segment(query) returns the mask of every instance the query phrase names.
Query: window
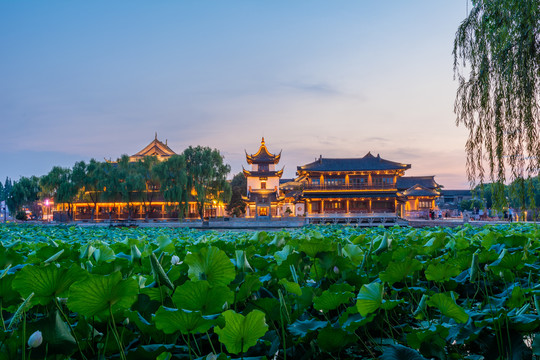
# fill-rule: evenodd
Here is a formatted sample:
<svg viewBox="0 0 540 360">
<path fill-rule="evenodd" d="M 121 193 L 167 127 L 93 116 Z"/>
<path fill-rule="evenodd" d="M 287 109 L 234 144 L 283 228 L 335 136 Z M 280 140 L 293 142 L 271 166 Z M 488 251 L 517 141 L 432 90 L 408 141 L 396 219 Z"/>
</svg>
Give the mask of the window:
<svg viewBox="0 0 540 360">
<path fill-rule="evenodd" d="M 269 170 L 269 165 L 267 164 L 259 164 L 258 167 L 258 171 L 261 172 L 268 172 Z"/>
<path fill-rule="evenodd" d="M 419 201 L 419 208 L 431 208 L 432 202 L 430 201 Z"/>
<path fill-rule="evenodd" d="M 265 183 L 264 181 L 260 183 L 261 189 L 266 189 L 266 181 Z"/>
<path fill-rule="evenodd" d="M 324 179 L 325 185 L 328 186 L 340 186 L 344 184 L 344 179 L 342 178 L 326 178 L 328 179 Z"/>
<path fill-rule="evenodd" d="M 268 216 L 268 208 L 266 207 L 260 207 L 259 210 L 259 216 Z"/>
<path fill-rule="evenodd" d="M 312 184 L 313 185 L 320 185 L 320 179 L 318 178 L 314 178 L 311 180 Z"/>
</svg>

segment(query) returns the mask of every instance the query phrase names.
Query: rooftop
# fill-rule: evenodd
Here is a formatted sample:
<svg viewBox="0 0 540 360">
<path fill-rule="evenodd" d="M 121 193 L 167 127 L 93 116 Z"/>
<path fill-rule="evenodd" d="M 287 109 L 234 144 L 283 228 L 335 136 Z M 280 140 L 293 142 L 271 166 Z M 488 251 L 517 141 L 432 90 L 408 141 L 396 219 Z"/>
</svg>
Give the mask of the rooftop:
<svg viewBox="0 0 540 360">
<path fill-rule="evenodd" d="M 374 156 L 369 152 L 362 158 L 323 158 L 321 154 L 319 159 L 311 163 L 297 167 L 299 173 L 306 171 L 369 171 L 392 170 L 404 170 L 409 169 L 411 165 L 391 161 L 381 158 L 380 155 Z"/>
</svg>

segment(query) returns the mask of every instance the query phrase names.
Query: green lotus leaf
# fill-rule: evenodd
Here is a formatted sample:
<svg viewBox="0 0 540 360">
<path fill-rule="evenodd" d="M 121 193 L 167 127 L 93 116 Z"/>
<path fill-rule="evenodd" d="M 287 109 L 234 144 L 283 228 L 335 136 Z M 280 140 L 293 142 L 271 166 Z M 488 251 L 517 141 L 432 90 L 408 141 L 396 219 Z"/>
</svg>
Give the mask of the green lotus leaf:
<svg viewBox="0 0 540 360">
<path fill-rule="evenodd" d="M 193 311 L 182 309 L 173 309 L 164 307 L 160 307 L 155 314 L 154 321 L 157 328 L 167 334 L 171 334 L 179 331 L 184 334 L 193 333 L 202 333 L 207 331 L 214 325 L 212 320 L 205 319 L 199 311 Z"/>
<path fill-rule="evenodd" d="M 106 315 L 110 308 L 113 313 L 118 310 L 129 308 L 137 299 L 139 288 L 137 281 L 131 278 L 123 280 L 121 272 L 115 272 L 110 275 L 91 275 L 84 280 L 76 282 L 71 286 L 67 305 L 73 311 L 88 317 L 96 315 L 101 316 Z"/>
<path fill-rule="evenodd" d="M 330 353 L 338 351 L 347 345 L 356 341 L 358 339 L 353 335 L 348 333 L 340 328 L 327 327 L 319 331 L 317 338 L 317 342 L 321 349 L 322 350 Z"/>
<path fill-rule="evenodd" d="M 225 252 L 216 247 L 211 246 L 201 249 L 199 252 L 186 255 L 184 262 L 189 265 L 188 276 L 193 280 L 207 280 L 211 286 L 228 285 L 236 276 L 234 265 L 228 257 Z"/>
<path fill-rule="evenodd" d="M 397 262 L 391 262 L 388 266 L 385 271 L 380 273 L 379 277 L 383 282 L 387 282 L 391 285 L 396 282 L 402 281 L 405 278 L 410 275 L 414 272 L 419 270 L 422 268 L 422 264 L 418 260 L 414 259 L 406 259 L 405 261 Z"/>
<path fill-rule="evenodd" d="M 302 337 L 306 336 L 310 332 L 312 332 L 325 327 L 328 325 L 328 321 L 321 321 L 314 319 L 309 320 L 304 321 L 298 320 L 288 326 L 287 328 L 289 332 L 296 336 Z"/>
<path fill-rule="evenodd" d="M 0 299 L 2 306 L 4 309 L 9 306 L 18 304 L 20 301 L 20 296 L 18 292 L 13 289 L 12 283 L 16 275 L 12 274 L 6 275 L 2 274 L 4 275 L 0 278 Z"/>
<path fill-rule="evenodd" d="M 350 299 L 354 297 L 354 293 L 346 291 L 344 292 L 333 292 L 326 289 L 319 297 L 315 297 L 314 302 L 314 308 L 318 310 L 326 311 L 333 310 L 343 304 L 347 303 Z"/>
<path fill-rule="evenodd" d="M 292 247 L 290 245 L 286 245 L 281 251 L 277 251 L 274 253 L 274 257 L 278 265 L 281 265 L 287 258 L 292 251 Z"/>
<path fill-rule="evenodd" d="M 225 326 L 222 328 L 216 327 L 214 331 L 218 334 L 220 342 L 225 345 L 229 352 L 235 354 L 243 353 L 256 344 L 259 338 L 260 338 L 267 332 L 268 326 L 265 321 L 265 314 L 258 310 L 253 310 L 246 316 L 239 314 L 232 310 L 228 310 L 223 313 L 223 317 L 225 318 Z"/>
<path fill-rule="evenodd" d="M 447 316 L 453 319 L 458 323 L 465 323 L 469 320 L 469 316 L 464 309 L 456 304 L 456 303 L 450 296 L 443 293 L 437 293 L 430 297 L 427 304 L 430 306 L 435 307 L 445 316 Z"/>
<path fill-rule="evenodd" d="M 440 282 L 448 281 L 452 277 L 459 275 L 462 271 L 457 267 L 448 263 L 444 263 L 442 264 L 433 264 L 429 265 L 425 272 L 426 279 L 431 281 Z"/>
<path fill-rule="evenodd" d="M 252 274 L 248 274 L 241 285 L 236 295 L 236 302 L 240 302 L 244 301 L 255 291 L 259 290 L 262 285 L 261 281 L 259 280 L 259 276 Z"/>
<path fill-rule="evenodd" d="M 380 308 L 383 298 L 384 288 L 383 284 L 379 283 L 372 283 L 367 285 L 362 285 L 362 286 L 357 297 L 357 301 L 356 305 L 359 313 L 364 317 Z"/>
<path fill-rule="evenodd" d="M 208 281 L 186 281 L 184 284 L 176 288 L 172 298 L 175 305 L 180 309 L 184 309 L 194 311 L 201 311 L 203 315 L 214 314 L 221 313 L 225 304 L 231 304 L 234 300 L 234 293 L 226 286 L 219 286 L 211 287 Z"/>
<path fill-rule="evenodd" d="M 401 345 L 391 345 L 384 348 L 383 355 L 379 358 L 382 360 L 428 360 L 415 350 L 405 346 Z"/>
<path fill-rule="evenodd" d="M 70 286 L 77 281 L 86 278 L 87 273 L 78 266 L 73 265 L 69 268 L 59 268 L 53 265 L 45 266 L 25 266 L 17 275 L 12 283 L 13 289 L 17 290 L 25 298 L 31 293 L 35 293 L 31 303 L 45 305 L 52 301 L 55 297 L 65 297 Z"/>
<path fill-rule="evenodd" d="M 304 252 L 307 255 L 312 258 L 316 257 L 318 253 L 330 251 L 336 247 L 329 239 L 325 239 L 321 234 L 313 232 L 312 235 L 305 238 L 299 243 L 299 250 Z"/>
<path fill-rule="evenodd" d="M 343 247 L 343 248 L 342 252 L 345 257 L 349 258 L 354 265 L 359 265 L 362 263 L 363 257 L 363 252 L 360 246 L 352 244 L 348 244 Z"/>
<path fill-rule="evenodd" d="M 302 291 L 299 285 L 300 284 L 294 283 L 296 282 L 291 282 L 285 279 L 281 279 L 279 282 L 279 284 L 283 285 L 283 286 L 287 292 L 300 296 L 302 295 Z"/>
</svg>

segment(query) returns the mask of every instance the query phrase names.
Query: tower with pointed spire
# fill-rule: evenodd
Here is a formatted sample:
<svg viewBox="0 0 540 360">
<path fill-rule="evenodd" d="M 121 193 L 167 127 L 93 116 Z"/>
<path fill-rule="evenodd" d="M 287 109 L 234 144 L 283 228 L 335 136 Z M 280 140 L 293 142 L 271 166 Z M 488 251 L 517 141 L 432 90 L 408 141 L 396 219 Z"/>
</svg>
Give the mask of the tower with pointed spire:
<svg viewBox="0 0 540 360">
<path fill-rule="evenodd" d="M 246 162 L 251 165 L 251 170 L 242 169 L 247 181 L 247 196 L 243 198 L 247 204 L 246 213 L 246 217 L 266 218 L 277 217 L 281 216 L 280 203 L 285 198 L 281 196 L 279 189 L 279 180 L 283 173 L 283 169 L 277 171 L 275 166 L 279 163 L 281 156 L 281 152 L 276 155 L 269 152 L 266 146 L 264 136 L 261 141 L 260 147 L 256 153 L 251 155 L 246 152 Z"/>
</svg>

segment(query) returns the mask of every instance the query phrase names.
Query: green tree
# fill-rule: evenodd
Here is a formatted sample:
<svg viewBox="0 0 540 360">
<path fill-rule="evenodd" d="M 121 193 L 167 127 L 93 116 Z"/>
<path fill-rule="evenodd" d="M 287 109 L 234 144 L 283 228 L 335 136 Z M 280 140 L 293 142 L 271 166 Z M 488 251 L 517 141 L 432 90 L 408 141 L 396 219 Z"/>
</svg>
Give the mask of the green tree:
<svg viewBox="0 0 540 360">
<path fill-rule="evenodd" d="M 63 203 L 68 205 L 67 215 L 73 221 L 73 203 L 80 189 L 80 184 L 74 181 L 73 170 L 71 169 L 54 166 L 48 174 L 43 176 L 39 181 L 39 185 L 41 189 L 41 193 L 40 194 L 42 198 L 49 197 L 54 198 L 55 203 Z"/>
<path fill-rule="evenodd" d="M 141 200 L 142 193 L 146 190 L 146 185 L 143 177 L 138 169 L 141 163 L 135 162 L 129 162 L 129 155 L 124 155 L 118 160 L 117 164 L 119 187 L 121 198 L 126 204 L 128 211 L 128 220 L 132 220 L 134 209 L 133 203 Z"/>
<path fill-rule="evenodd" d="M 232 192 L 231 198 L 228 204 L 226 209 L 229 214 L 234 216 L 239 217 L 244 215 L 246 211 L 246 204 L 242 197 L 247 195 L 247 180 L 244 174 L 241 172 L 235 175 L 232 180 L 230 184 Z"/>
<path fill-rule="evenodd" d="M 145 220 L 147 221 L 153 210 L 152 207 L 152 203 L 155 199 L 159 191 L 159 178 L 155 171 L 155 167 L 159 161 L 156 157 L 152 156 L 147 156 L 138 162 L 137 166 L 137 170 L 141 176 L 145 184 L 145 190 L 142 194 L 141 198 L 145 211 Z"/>
<path fill-rule="evenodd" d="M 454 71 L 459 82 L 455 104 L 455 111 L 457 115 L 457 124 L 463 124 L 469 131 L 469 136 L 466 144 L 468 177 L 471 183 L 484 182 L 487 176 L 494 182 L 505 184 L 508 173 L 511 180 L 537 174 L 540 162 L 540 123 L 539 119 L 540 51 L 540 2 L 536 0 L 472 0 L 472 9 L 457 30 L 454 45 Z M 498 191 L 496 195 L 503 199 L 505 193 Z"/>
<path fill-rule="evenodd" d="M 84 201 L 92 204 L 91 213 L 91 221 L 95 221 L 95 212 L 98 204 L 102 198 L 103 190 L 103 180 L 105 176 L 104 165 L 94 159 L 91 159 L 88 164 L 80 161 L 80 169 L 85 171 L 77 171 L 77 177 L 82 176 L 82 179 L 77 179 L 81 185 L 83 190 L 82 198 Z"/>
<path fill-rule="evenodd" d="M 194 148 L 190 146 L 183 153 L 186 163 L 187 180 L 188 189 L 194 189 L 196 193 L 195 198 L 197 205 L 197 210 L 201 219 L 204 219 L 204 213 L 206 206 L 214 201 L 218 202 L 221 201 L 227 202 L 230 198 L 230 185 L 225 178 L 230 171 L 230 166 L 223 163 L 223 158 L 218 150 L 205 147 L 198 146 Z"/>
<path fill-rule="evenodd" d="M 186 163 L 183 155 L 174 155 L 165 161 L 158 163 L 154 166 L 154 172 L 160 184 L 160 190 L 165 201 L 171 204 L 170 206 L 173 210 L 178 212 L 179 217 L 183 217 L 189 193 L 187 189 Z"/>
<path fill-rule="evenodd" d="M 39 199 L 40 188 L 39 183 L 39 178 L 33 176 L 29 178 L 22 177 L 10 187 L 10 192 L 6 199 L 6 203 L 12 214 L 16 214 L 22 211 L 23 206 L 30 206 L 34 203 Z"/>
<path fill-rule="evenodd" d="M 4 186 L 0 180 L 0 202 L 5 200 L 5 193 Z"/>
<path fill-rule="evenodd" d="M 103 177 L 99 183 L 99 187 L 103 189 L 102 199 L 109 203 L 111 203 L 114 205 L 108 207 L 108 211 L 109 221 L 112 221 L 113 214 L 116 212 L 116 203 L 121 200 L 121 191 L 119 183 L 120 179 L 119 170 L 118 172 L 117 164 L 109 162 L 107 162 L 102 165 Z"/>
</svg>

